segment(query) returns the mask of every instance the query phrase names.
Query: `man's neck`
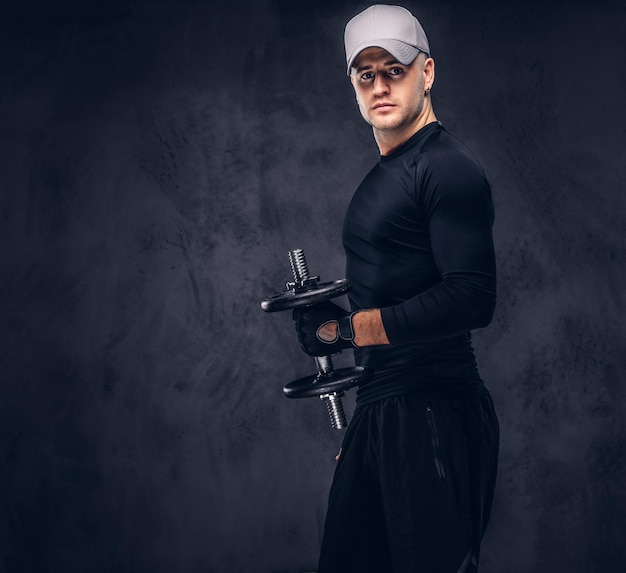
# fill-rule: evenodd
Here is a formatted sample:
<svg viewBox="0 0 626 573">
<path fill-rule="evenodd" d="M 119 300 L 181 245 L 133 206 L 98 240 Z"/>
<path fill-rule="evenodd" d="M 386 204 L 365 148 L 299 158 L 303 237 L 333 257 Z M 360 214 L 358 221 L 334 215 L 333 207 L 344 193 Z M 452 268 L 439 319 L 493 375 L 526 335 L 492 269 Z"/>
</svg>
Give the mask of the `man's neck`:
<svg viewBox="0 0 626 573">
<path fill-rule="evenodd" d="M 399 131 L 383 131 L 373 128 L 373 134 L 381 156 L 385 156 L 390 154 L 402 145 L 416 133 L 425 126 L 438 120 L 437 119 L 431 106 L 425 112 L 417 118 L 416 122 Z"/>
</svg>

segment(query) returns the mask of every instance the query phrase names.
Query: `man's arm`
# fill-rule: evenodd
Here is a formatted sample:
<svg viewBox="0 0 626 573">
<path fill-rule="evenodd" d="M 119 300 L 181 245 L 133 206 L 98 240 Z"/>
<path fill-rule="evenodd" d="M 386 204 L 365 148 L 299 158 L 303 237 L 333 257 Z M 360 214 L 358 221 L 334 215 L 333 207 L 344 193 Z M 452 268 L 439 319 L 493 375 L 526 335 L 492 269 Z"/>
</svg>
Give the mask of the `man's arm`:
<svg viewBox="0 0 626 573">
<path fill-rule="evenodd" d="M 381 308 L 381 319 L 391 344 L 418 342 L 443 339 L 486 326 L 491 320 L 496 302 L 496 270 L 492 231 L 494 214 L 489 185 L 477 164 L 458 156 L 453 162 L 432 161 L 426 179 L 425 187 L 419 197 L 423 210 L 427 217 L 432 256 L 440 278 L 439 282 L 402 303 Z"/>
</svg>

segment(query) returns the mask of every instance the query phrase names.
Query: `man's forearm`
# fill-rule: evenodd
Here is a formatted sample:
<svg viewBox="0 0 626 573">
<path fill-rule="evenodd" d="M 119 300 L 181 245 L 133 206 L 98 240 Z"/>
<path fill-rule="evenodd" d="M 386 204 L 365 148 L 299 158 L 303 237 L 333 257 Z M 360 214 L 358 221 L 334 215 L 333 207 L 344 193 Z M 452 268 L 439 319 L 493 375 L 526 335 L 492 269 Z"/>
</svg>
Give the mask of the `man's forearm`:
<svg viewBox="0 0 626 573">
<path fill-rule="evenodd" d="M 371 309 L 357 312 L 353 315 L 352 322 L 354 333 L 354 343 L 357 347 L 375 345 L 384 345 L 390 343 L 385 330 L 381 317 L 381 313 L 379 309 Z"/>
</svg>

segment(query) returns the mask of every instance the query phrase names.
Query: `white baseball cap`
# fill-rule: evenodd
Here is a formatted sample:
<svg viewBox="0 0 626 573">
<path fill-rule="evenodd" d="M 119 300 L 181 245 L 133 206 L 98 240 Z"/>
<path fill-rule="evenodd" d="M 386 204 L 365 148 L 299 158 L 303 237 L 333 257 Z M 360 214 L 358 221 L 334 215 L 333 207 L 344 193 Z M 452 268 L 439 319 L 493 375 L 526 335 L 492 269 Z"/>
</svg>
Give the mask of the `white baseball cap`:
<svg viewBox="0 0 626 573">
<path fill-rule="evenodd" d="M 370 47 L 379 47 L 387 51 L 402 64 L 409 65 L 417 56 L 420 51 L 430 55 L 428 39 L 420 23 L 409 11 L 402 7 L 389 5 L 373 5 L 351 19 L 346 26 L 344 36 L 348 76 L 356 58 L 361 51 Z"/>
</svg>

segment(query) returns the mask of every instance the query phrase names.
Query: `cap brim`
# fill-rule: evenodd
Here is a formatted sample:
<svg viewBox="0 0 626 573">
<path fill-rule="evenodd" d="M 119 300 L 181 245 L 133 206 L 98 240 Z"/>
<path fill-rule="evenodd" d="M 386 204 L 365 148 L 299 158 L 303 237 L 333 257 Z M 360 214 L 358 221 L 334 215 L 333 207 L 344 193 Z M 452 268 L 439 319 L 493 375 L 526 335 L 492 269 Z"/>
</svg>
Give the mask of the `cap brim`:
<svg viewBox="0 0 626 573">
<path fill-rule="evenodd" d="M 390 40 L 377 40 L 374 42 L 367 42 L 356 47 L 353 51 L 347 63 L 347 74 L 350 75 L 354 62 L 362 51 L 368 48 L 374 47 L 378 47 L 383 49 L 390 53 L 398 62 L 404 65 L 410 65 L 420 52 L 420 50 L 414 46 L 398 40 L 388 39 Z"/>
</svg>

